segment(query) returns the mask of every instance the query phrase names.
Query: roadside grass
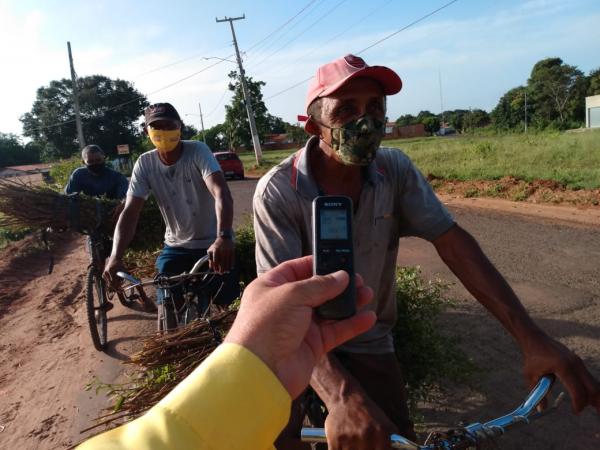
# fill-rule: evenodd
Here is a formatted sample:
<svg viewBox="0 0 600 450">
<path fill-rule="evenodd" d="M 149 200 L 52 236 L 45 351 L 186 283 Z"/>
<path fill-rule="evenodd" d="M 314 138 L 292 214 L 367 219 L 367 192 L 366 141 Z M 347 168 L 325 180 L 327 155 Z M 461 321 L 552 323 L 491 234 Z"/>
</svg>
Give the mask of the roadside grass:
<svg viewBox="0 0 600 450">
<path fill-rule="evenodd" d="M 243 152 L 238 154 L 244 166 L 245 171 L 248 175 L 261 176 L 268 172 L 268 170 L 276 165 L 290 155 L 298 150 L 301 147 L 283 150 L 263 150 L 263 158 L 260 167 L 256 162 L 254 151 Z"/>
<path fill-rule="evenodd" d="M 545 132 L 525 134 L 489 134 L 464 135 L 449 137 L 429 137 L 383 141 L 382 146 L 398 148 L 402 149 L 425 175 L 429 175 L 433 178 L 460 180 L 496 180 L 508 176 L 527 181 L 542 180 L 553 180 L 571 189 L 600 189 L 600 130 L 594 131 L 575 133 Z M 297 149 L 264 151 L 262 164 L 257 166 L 253 152 L 246 152 L 239 154 L 247 173 L 254 175 L 262 175 Z M 487 192 L 486 195 L 497 196 L 500 192 Z M 472 192 L 470 196 L 476 196 L 481 194 Z"/>
<path fill-rule="evenodd" d="M 26 227 L 12 227 L 10 228 L 0 227 L 0 249 L 4 249 L 9 243 L 23 239 L 27 235 L 31 232 L 31 229 Z M 0 211 L 0 220 L 3 215 Z"/>
<path fill-rule="evenodd" d="M 556 181 L 571 189 L 591 189 L 600 188 L 600 130 L 578 133 L 564 133 L 552 132 L 524 134 L 509 134 L 493 136 L 480 136 L 434 137 L 415 139 L 383 141 L 385 146 L 401 148 L 424 174 L 443 179 L 472 180 L 494 180 L 509 176 L 528 181 L 540 179 Z"/>
</svg>

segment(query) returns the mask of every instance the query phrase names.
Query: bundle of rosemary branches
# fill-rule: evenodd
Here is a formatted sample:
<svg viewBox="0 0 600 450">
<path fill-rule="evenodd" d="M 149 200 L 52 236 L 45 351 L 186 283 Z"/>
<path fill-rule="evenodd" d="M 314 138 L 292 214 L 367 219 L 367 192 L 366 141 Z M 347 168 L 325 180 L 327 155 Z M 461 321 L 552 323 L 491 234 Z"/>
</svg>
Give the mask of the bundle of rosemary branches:
<svg viewBox="0 0 600 450">
<path fill-rule="evenodd" d="M 88 385 L 87 389 L 94 389 L 98 392 L 103 391 L 114 400 L 114 407 L 110 412 L 97 418 L 97 423 L 81 432 L 85 432 L 101 427 L 112 428 L 139 416 L 156 404 L 170 392 L 173 388 L 193 371 L 221 342 L 235 319 L 237 310 L 231 309 L 211 315 L 211 319 L 198 319 L 186 326 L 167 333 L 157 333 L 144 341 L 142 350 L 132 356 L 126 363 L 135 366 L 134 373 L 130 375 L 132 381 L 118 385 L 107 385 L 96 380 Z"/>
</svg>

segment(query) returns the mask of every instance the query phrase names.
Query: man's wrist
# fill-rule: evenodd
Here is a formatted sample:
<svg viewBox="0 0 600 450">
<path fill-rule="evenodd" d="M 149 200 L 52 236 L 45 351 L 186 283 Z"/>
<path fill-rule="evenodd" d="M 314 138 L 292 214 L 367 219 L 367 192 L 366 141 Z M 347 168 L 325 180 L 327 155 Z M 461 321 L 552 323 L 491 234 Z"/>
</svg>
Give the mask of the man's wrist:
<svg viewBox="0 0 600 450">
<path fill-rule="evenodd" d="M 228 239 L 232 239 L 233 237 L 233 230 L 231 229 L 226 229 L 222 230 L 219 230 L 217 234 L 218 239 L 219 238 Z"/>
</svg>

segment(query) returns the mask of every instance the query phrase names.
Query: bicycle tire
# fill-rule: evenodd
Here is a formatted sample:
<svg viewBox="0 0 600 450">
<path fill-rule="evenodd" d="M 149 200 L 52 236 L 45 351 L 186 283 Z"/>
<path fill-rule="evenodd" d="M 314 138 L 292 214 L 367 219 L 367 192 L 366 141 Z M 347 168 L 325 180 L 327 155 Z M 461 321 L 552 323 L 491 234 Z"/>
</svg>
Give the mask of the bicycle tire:
<svg viewBox="0 0 600 450">
<path fill-rule="evenodd" d="M 99 351 L 105 351 L 107 344 L 107 316 L 104 307 L 107 301 L 104 281 L 94 267 L 90 267 L 87 274 L 86 293 L 86 299 L 87 315 L 90 333 L 94 347 Z"/>
<path fill-rule="evenodd" d="M 165 332 L 172 331 L 177 329 L 177 322 L 174 311 L 172 306 L 162 303 L 158 307 L 158 332 Z"/>
</svg>

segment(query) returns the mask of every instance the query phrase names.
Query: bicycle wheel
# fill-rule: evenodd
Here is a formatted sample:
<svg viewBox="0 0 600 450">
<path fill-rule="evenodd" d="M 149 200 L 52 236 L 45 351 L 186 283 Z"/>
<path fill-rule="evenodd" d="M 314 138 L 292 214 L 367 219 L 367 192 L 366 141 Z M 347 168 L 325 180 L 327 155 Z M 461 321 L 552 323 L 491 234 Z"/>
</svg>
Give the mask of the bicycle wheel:
<svg viewBox="0 0 600 450">
<path fill-rule="evenodd" d="M 164 302 L 158 305 L 158 331 L 166 332 L 177 328 L 177 321 L 173 307 L 174 306 L 170 304 Z"/>
<path fill-rule="evenodd" d="M 87 276 L 86 297 L 87 317 L 93 344 L 97 351 L 104 351 L 107 343 L 107 318 L 106 309 L 107 301 L 105 285 L 103 280 L 94 267 L 90 267 Z"/>
</svg>

